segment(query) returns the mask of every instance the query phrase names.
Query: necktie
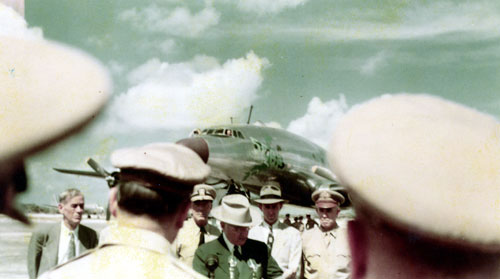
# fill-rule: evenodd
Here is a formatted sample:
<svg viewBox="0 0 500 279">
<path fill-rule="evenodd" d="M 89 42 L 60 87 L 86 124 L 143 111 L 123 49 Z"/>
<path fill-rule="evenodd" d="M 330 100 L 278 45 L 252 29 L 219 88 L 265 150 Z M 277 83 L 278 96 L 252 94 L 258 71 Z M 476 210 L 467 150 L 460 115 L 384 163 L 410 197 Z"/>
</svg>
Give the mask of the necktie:
<svg viewBox="0 0 500 279">
<path fill-rule="evenodd" d="M 270 231 L 268 235 L 267 245 L 268 247 L 268 252 L 271 253 L 272 248 L 274 240 L 274 238 L 273 234 L 272 227 L 270 227 Z"/>
<path fill-rule="evenodd" d="M 233 255 L 239 260 L 243 259 L 242 258 L 242 255 L 241 255 L 239 246 L 234 246 Z"/>
<path fill-rule="evenodd" d="M 74 232 L 70 232 L 70 239 L 68 247 L 68 260 L 74 258 L 76 254 L 75 239 L 75 237 Z"/>
<path fill-rule="evenodd" d="M 200 227 L 200 235 L 199 242 L 198 246 L 199 246 L 205 243 L 205 239 L 204 234 L 205 236 L 206 231 L 204 227 Z"/>
</svg>

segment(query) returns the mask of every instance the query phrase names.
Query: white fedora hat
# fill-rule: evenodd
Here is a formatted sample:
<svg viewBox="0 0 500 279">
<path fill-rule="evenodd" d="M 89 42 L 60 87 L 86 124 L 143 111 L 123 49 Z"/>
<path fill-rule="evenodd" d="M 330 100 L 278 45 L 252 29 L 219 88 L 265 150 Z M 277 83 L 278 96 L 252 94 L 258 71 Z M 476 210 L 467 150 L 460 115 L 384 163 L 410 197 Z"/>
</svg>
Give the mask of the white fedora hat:
<svg viewBox="0 0 500 279">
<path fill-rule="evenodd" d="M 231 225 L 243 227 L 249 227 L 261 223 L 261 216 L 259 211 L 256 207 L 252 207 L 246 197 L 240 194 L 232 194 L 225 196 L 222 200 L 221 205 L 212 210 L 212 215 L 220 221 Z"/>
</svg>

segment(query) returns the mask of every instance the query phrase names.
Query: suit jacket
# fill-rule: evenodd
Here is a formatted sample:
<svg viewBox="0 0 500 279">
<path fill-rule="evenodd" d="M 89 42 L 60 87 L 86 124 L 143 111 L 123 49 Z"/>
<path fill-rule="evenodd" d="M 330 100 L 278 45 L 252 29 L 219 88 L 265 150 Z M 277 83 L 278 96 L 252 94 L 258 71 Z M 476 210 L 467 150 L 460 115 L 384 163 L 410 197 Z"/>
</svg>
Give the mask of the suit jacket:
<svg viewBox="0 0 500 279">
<path fill-rule="evenodd" d="M 241 247 L 242 255 L 241 262 L 237 265 L 240 272 L 239 278 L 251 278 L 251 271 L 246 262 L 250 259 L 254 259 L 257 264 L 261 264 L 262 270 L 262 278 L 275 278 L 281 276 L 283 273 L 274 259 L 268 255 L 268 250 L 267 245 L 262 242 L 250 239 L 247 239 L 246 243 Z M 193 262 L 193 269 L 203 275 L 208 276 L 208 270 L 205 265 L 205 264 L 210 255 L 217 255 L 219 262 L 218 266 L 215 272 L 215 278 L 229 278 L 229 264 L 228 259 L 231 254 L 221 234 L 219 238 L 202 245 L 196 250 Z"/>
<path fill-rule="evenodd" d="M 61 228 L 61 222 L 42 228 L 32 234 L 28 250 L 28 271 L 30 279 L 34 279 L 46 271 L 57 265 L 60 234 Z M 97 246 L 98 242 L 97 233 L 92 229 L 81 224 L 79 225 L 78 234 L 80 254 Z"/>
</svg>

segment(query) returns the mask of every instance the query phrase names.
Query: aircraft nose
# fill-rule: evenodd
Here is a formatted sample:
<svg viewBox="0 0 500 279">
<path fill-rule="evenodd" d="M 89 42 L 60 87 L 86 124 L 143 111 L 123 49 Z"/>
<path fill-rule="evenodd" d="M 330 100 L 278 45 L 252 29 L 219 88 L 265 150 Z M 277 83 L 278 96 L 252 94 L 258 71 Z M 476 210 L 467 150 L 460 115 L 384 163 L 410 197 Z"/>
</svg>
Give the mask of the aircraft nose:
<svg viewBox="0 0 500 279">
<path fill-rule="evenodd" d="M 209 162 L 208 161 L 209 155 L 209 150 L 207 142 L 202 138 L 198 137 L 193 137 L 195 138 L 189 138 L 181 139 L 175 143 L 183 145 L 191 149 L 196 152 L 205 163 Z"/>
</svg>

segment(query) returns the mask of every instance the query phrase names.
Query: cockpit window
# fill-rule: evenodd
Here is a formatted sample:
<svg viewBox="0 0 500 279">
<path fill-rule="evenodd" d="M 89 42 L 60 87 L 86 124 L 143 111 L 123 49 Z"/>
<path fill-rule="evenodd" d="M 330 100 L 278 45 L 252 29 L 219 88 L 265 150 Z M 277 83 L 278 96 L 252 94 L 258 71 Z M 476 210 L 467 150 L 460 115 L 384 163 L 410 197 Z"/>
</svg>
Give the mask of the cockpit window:
<svg viewBox="0 0 500 279">
<path fill-rule="evenodd" d="M 220 128 L 218 129 L 205 129 L 200 132 L 203 135 L 209 135 L 226 137 L 230 137 L 243 139 L 245 138 L 241 132 L 237 130 Z"/>
</svg>

